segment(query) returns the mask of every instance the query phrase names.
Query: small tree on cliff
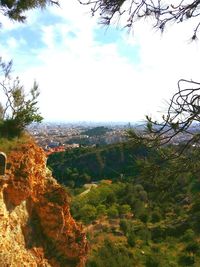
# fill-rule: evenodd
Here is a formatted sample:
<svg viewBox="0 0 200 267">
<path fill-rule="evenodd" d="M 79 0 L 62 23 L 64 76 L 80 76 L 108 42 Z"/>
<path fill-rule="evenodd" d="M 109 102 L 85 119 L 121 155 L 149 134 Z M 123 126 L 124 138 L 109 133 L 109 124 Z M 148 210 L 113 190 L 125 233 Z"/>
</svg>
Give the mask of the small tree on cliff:
<svg viewBox="0 0 200 267">
<path fill-rule="evenodd" d="M 39 95 L 38 86 L 36 82 L 34 82 L 33 86 L 27 95 L 25 92 L 23 84 L 21 85 L 18 77 L 13 79 L 11 76 L 12 62 L 4 63 L 0 58 L 0 66 L 2 78 L 0 82 L 0 89 L 3 95 L 4 103 L 0 103 L 0 136 L 7 137 L 13 137 L 18 136 L 22 133 L 26 126 L 27 126 L 33 122 L 41 122 L 42 118 L 39 112 L 37 105 L 37 99 Z"/>
</svg>

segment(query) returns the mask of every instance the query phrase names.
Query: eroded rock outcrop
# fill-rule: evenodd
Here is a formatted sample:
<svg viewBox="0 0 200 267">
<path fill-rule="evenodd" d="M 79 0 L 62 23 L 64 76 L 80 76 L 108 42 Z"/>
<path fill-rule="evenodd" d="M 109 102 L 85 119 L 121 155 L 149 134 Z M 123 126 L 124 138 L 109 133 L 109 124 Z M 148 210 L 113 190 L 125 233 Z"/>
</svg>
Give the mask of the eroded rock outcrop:
<svg viewBox="0 0 200 267">
<path fill-rule="evenodd" d="M 81 226 L 77 225 L 70 214 L 69 207 L 69 197 L 64 188 L 60 186 L 52 176 L 50 171 L 46 167 L 46 158 L 43 150 L 32 142 L 28 144 L 22 145 L 8 155 L 8 162 L 9 168 L 4 178 L 0 176 L 0 266 L 57 266 L 84 266 L 87 253 L 87 241 Z"/>
</svg>

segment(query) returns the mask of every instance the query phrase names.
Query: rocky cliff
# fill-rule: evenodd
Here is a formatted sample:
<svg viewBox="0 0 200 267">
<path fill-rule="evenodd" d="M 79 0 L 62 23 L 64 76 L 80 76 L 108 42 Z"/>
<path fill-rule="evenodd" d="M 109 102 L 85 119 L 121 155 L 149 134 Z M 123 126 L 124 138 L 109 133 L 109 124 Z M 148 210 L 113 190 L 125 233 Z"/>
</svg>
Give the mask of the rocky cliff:
<svg viewBox="0 0 200 267">
<path fill-rule="evenodd" d="M 0 267 L 33 266 L 64 266 L 84 266 L 87 253 L 87 243 L 86 238 L 81 226 L 77 225 L 70 214 L 69 207 L 69 197 L 64 188 L 59 185 L 51 175 L 51 173 L 46 167 L 46 158 L 43 150 L 32 142 L 27 143 L 29 144 L 24 144 L 11 151 L 8 155 L 8 166 L 5 177 L 0 176 Z"/>
</svg>

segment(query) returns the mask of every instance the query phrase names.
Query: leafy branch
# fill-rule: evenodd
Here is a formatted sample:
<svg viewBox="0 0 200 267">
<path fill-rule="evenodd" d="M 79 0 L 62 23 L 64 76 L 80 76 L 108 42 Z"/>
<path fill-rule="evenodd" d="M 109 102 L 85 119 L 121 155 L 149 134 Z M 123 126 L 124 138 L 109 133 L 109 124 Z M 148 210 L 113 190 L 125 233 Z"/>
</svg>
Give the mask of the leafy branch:
<svg viewBox="0 0 200 267">
<path fill-rule="evenodd" d="M 33 86 L 27 95 L 24 91 L 24 86 L 20 84 L 20 81 L 18 77 L 13 79 L 11 76 L 12 62 L 7 63 L 0 61 L 1 73 L 3 76 L 2 81 L 0 81 L 0 88 L 5 98 L 5 103 L 0 103 L 0 136 L 14 136 L 19 134 L 24 131 L 25 127 L 34 122 L 41 122 L 42 118 L 39 112 L 39 108 L 37 106 L 37 99 L 39 95 L 38 84 L 34 82 Z"/>
</svg>

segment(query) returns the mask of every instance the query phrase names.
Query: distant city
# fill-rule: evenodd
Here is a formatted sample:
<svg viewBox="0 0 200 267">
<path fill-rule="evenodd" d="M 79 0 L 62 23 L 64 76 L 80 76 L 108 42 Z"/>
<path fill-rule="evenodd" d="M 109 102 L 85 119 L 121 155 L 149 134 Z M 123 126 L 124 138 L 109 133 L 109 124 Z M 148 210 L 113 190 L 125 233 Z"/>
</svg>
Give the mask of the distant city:
<svg viewBox="0 0 200 267">
<path fill-rule="evenodd" d="M 38 124 L 32 124 L 28 129 L 31 134 L 34 138 L 40 147 L 42 147 L 46 152 L 48 154 L 82 146 L 94 146 L 110 144 L 126 141 L 127 139 L 127 130 L 132 128 L 136 126 L 136 123 L 118 122 L 56 122 L 45 122 Z"/>
<path fill-rule="evenodd" d="M 95 146 L 111 144 L 127 141 L 128 139 L 127 134 L 127 130 L 133 129 L 138 129 L 139 131 L 143 131 L 145 126 L 144 122 L 134 122 L 130 123 L 124 122 L 43 122 L 39 124 L 32 124 L 28 129 L 31 134 L 34 138 L 40 147 L 41 147 L 45 150 L 47 155 L 56 152 L 64 151 L 70 149 L 82 146 Z M 181 134 L 172 140 L 171 144 L 177 145 L 186 141 L 190 137 L 186 134 Z M 195 133 L 199 131 L 199 125 L 193 125 L 191 128 L 191 132 Z"/>
</svg>

